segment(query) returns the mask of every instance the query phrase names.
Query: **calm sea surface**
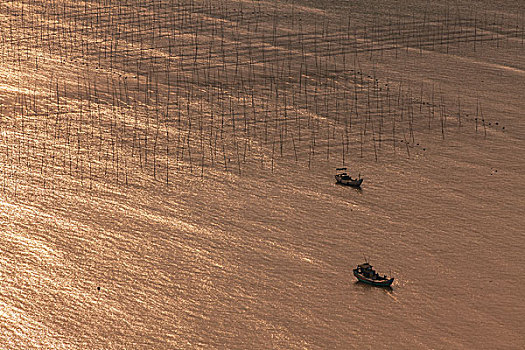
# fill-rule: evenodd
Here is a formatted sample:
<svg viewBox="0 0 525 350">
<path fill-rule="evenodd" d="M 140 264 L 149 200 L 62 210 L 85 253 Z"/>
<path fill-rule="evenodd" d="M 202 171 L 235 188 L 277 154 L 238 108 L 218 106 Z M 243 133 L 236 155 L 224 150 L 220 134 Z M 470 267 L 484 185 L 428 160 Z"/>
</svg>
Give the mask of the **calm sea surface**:
<svg viewBox="0 0 525 350">
<path fill-rule="evenodd" d="M 234 169 L 211 168 L 205 172 L 183 170 L 172 177 L 169 188 L 149 175 L 133 174 L 143 182 L 128 186 L 99 182 L 90 190 L 79 185 L 79 177 L 53 178 L 45 185 L 25 186 L 23 169 L 14 173 L 12 164 L 2 163 L 3 190 L 0 194 L 0 349 L 177 349 L 181 348 L 258 349 L 521 349 L 525 347 L 525 293 L 520 285 L 525 275 L 525 181 L 525 75 L 522 49 L 500 52 L 493 46 L 480 53 L 427 53 L 404 60 L 386 60 L 371 63 L 363 58 L 361 69 L 386 81 L 413 87 L 414 97 L 423 81 L 428 93 L 432 86 L 454 110 L 460 95 L 464 116 L 462 128 L 449 126 L 444 137 L 438 126 L 418 129 L 409 156 L 399 140 L 394 154 L 390 140 L 382 143 L 377 162 L 370 146 L 361 159 L 357 140 L 346 162 L 352 175 L 361 175 L 365 179 L 361 190 L 336 185 L 332 174 L 341 163 L 336 147 L 327 161 L 322 149 L 309 168 L 306 145 L 296 163 L 293 156 L 276 158 L 273 174 L 269 160 L 248 162 L 240 174 Z M 356 282 L 351 270 L 366 259 L 381 273 L 396 277 L 391 289 L 375 288 Z M 476 104 L 480 104 L 489 129 L 475 131 Z M 9 141 L 5 137 L 13 128 L 2 134 L 2 153 Z M 0 94 L 9 104 L 7 87 Z M 9 63 L 0 63 L 3 71 L 9 72 Z"/>
</svg>

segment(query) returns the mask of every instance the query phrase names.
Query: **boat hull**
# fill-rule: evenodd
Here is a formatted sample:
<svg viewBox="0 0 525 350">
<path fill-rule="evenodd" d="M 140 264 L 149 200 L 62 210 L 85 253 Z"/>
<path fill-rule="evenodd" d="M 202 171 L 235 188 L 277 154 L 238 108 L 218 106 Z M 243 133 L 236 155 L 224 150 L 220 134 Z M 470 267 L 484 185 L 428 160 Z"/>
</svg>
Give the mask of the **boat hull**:
<svg viewBox="0 0 525 350">
<path fill-rule="evenodd" d="M 389 287 L 393 284 L 394 278 L 392 278 L 384 280 L 375 280 L 368 278 L 357 272 L 357 269 L 354 269 L 353 272 L 355 277 L 361 282 L 380 287 Z"/>
<path fill-rule="evenodd" d="M 335 176 L 337 183 L 348 186 L 355 187 L 360 187 L 363 181 L 363 179 L 344 179 L 339 176 Z"/>
</svg>

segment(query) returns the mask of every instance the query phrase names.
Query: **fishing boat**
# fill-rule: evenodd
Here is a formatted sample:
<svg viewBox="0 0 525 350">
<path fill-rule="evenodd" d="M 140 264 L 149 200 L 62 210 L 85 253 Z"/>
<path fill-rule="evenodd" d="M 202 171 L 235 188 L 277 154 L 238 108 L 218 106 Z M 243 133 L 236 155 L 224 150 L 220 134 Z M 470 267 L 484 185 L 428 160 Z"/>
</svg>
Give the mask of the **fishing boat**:
<svg viewBox="0 0 525 350">
<path fill-rule="evenodd" d="M 359 178 L 355 179 L 354 179 L 346 172 L 347 168 L 337 168 L 338 173 L 335 176 L 337 183 L 353 187 L 360 187 L 363 181 L 363 179 L 362 179 L 359 174 Z"/>
<path fill-rule="evenodd" d="M 361 282 L 376 286 L 385 287 L 389 287 L 393 282 L 395 278 L 389 278 L 385 275 L 382 276 L 378 274 L 368 262 L 358 265 L 357 268 L 353 269 L 353 273 L 356 278 Z"/>
</svg>

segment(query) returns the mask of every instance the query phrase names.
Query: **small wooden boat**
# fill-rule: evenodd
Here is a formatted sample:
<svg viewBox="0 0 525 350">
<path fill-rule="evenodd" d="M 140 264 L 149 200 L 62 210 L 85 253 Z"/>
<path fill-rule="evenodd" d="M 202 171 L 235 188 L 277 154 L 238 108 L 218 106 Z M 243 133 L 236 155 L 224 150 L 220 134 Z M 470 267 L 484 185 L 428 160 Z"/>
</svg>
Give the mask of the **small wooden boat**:
<svg viewBox="0 0 525 350">
<path fill-rule="evenodd" d="M 363 181 L 363 179 L 359 177 L 358 179 L 354 179 L 346 172 L 347 168 L 337 168 L 338 173 L 335 176 L 337 183 L 353 187 L 360 187 Z"/>
<path fill-rule="evenodd" d="M 361 282 L 376 286 L 383 287 L 390 287 L 394 280 L 394 278 L 388 278 L 386 275 L 382 276 L 379 275 L 368 262 L 356 266 L 358 268 L 353 269 L 353 273 L 356 278 Z"/>
</svg>

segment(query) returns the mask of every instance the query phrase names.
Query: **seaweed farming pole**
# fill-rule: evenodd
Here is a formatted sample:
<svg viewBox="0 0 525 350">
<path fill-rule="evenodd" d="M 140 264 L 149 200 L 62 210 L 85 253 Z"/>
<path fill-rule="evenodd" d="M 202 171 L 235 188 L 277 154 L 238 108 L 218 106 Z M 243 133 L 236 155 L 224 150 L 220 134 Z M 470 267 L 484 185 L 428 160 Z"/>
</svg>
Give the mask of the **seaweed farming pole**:
<svg viewBox="0 0 525 350">
<path fill-rule="evenodd" d="M 479 112 L 479 100 L 478 98 L 476 105 L 476 111 L 475 124 L 475 128 L 476 136 L 478 132 L 478 128 Z"/>
<path fill-rule="evenodd" d="M 395 127 L 396 127 L 395 113 L 392 113 L 391 109 L 391 105 L 390 98 L 388 98 L 388 104 L 389 114 L 393 115 L 392 116 L 392 133 L 393 147 L 394 157 L 396 154 L 396 131 Z"/>
<path fill-rule="evenodd" d="M 488 137 L 487 136 L 486 126 L 485 119 L 484 120 L 481 104 L 480 107 L 480 114 L 481 118 L 484 131 L 484 138 Z"/>
<path fill-rule="evenodd" d="M 445 137 L 445 117 L 446 119 L 444 108 L 443 96 L 441 96 L 440 111 L 441 129 L 442 138 L 444 141 Z"/>
<path fill-rule="evenodd" d="M 459 94 L 458 95 L 458 130 L 460 130 L 462 125 L 461 122 L 461 102 Z"/>
<path fill-rule="evenodd" d="M 476 51 L 477 34 L 477 13 L 475 10 L 474 15 L 474 39 L 473 43 L 474 47 L 474 51 Z"/>
<path fill-rule="evenodd" d="M 525 41 L 525 11 L 522 11 L 521 14 L 521 44 L 522 48 L 523 48 Z"/>
</svg>

